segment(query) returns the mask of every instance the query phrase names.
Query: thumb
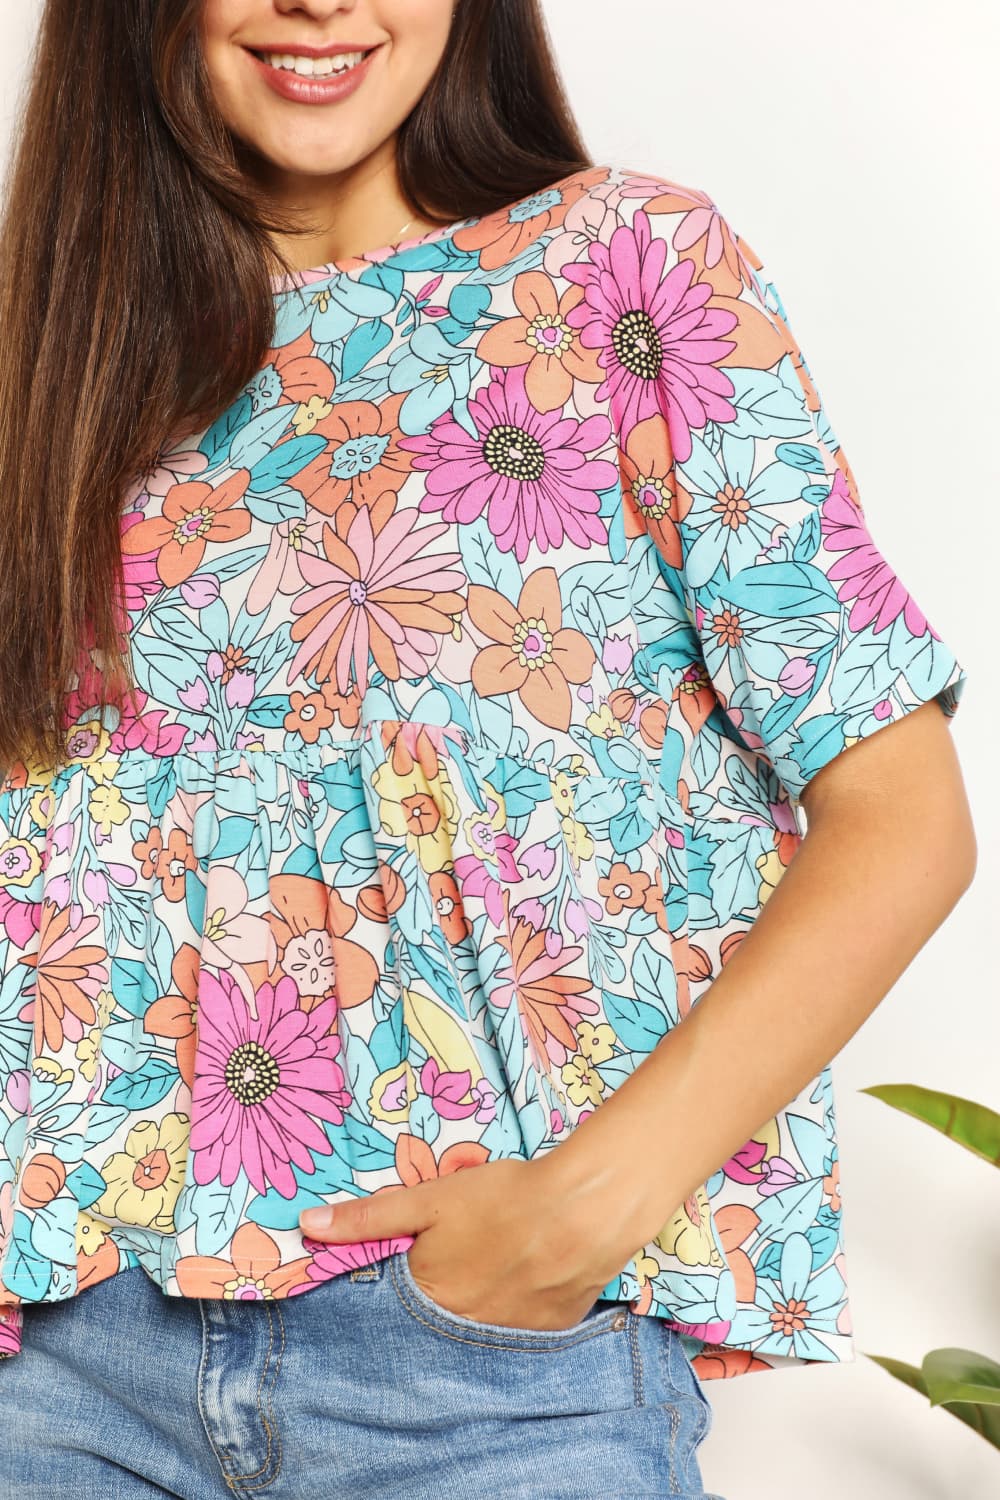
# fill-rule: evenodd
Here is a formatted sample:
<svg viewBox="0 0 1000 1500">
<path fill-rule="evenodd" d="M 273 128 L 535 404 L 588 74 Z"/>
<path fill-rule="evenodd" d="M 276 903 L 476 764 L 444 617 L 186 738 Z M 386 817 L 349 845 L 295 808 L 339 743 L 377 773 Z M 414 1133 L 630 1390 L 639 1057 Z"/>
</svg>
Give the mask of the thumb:
<svg viewBox="0 0 1000 1500">
<path fill-rule="evenodd" d="M 434 1206 L 438 1185 L 436 1181 L 426 1181 L 414 1185 L 390 1184 L 366 1196 L 331 1205 L 322 1205 L 303 1210 L 299 1216 L 300 1227 L 309 1237 L 328 1243 L 355 1243 L 417 1233 L 430 1226 L 435 1217 Z"/>
</svg>

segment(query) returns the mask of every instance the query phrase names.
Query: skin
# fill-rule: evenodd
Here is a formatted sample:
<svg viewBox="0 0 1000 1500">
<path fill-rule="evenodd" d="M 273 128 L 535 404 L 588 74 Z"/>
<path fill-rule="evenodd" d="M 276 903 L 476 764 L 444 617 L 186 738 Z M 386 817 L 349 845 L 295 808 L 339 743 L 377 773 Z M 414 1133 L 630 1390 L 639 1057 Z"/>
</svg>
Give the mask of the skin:
<svg viewBox="0 0 1000 1500">
<path fill-rule="evenodd" d="M 444 53 L 452 20 L 454 0 L 205 0 L 199 19 L 200 42 L 213 97 L 239 149 L 245 168 L 286 207 L 307 212 L 314 226 L 307 234 L 273 237 L 296 270 L 321 265 L 396 242 L 407 220 L 406 238 L 417 237 L 438 224 L 417 214 L 401 193 L 396 170 L 395 141 L 399 126 L 423 94 Z M 303 45 L 322 47 L 333 42 L 380 47 L 362 84 L 351 96 L 327 105 L 311 105 L 282 99 L 263 82 L 248 51 Z"/>
<path fill-rule="evenodd" d="M 300 1227 L 313 1238 L 337 1244 L 415 1234 L 408 1260 L 415 1279 L 434 1299 L 461 1315 L 503 1325 L 553 1330 L 576 1324 L 636 1250 L 659 1232 L 676 1208 L 836 1056 L 881 1001 L 967 889 L 975 874 L 977 849 L 971 815 L 949 727 L 939 706 L 932 701 L 842 752 L 814 776 L 801 796 L 809 827 L 801 846 L 749 932 L 684 1023 L 668 1033 L 634 1073 L 555 1149 L 531 1161 L 498 1160 L 411 1187 L 396 1187 L 338 1205 L 325 1228 L 303 1215 Z M 205 0 L 201 34 L 213 92 L 254 173 L 290 207 L 307 208 L 318 226 L 310 236 L 279 242 L 297 266 L 317 265 L 392 243 L 412 212 L 401 194 L 394 166 L 395 132 L 429 81 L 446 47 L 452 0 Z M 386 45 L 368 81 L 350 98 L 321 108 L 283 101 L 260 82 L 242 49 L 285 42 L 321 45 L 333 40 Z M 415 217 L 406 237 L 436 226 Z"/>
</svg>

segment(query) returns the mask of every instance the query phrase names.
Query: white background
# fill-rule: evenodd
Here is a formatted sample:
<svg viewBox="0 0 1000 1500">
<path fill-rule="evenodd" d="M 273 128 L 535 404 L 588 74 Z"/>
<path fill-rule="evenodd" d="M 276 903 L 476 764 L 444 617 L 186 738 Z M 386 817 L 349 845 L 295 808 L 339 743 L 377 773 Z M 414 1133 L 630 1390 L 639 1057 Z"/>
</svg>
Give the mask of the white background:
<svg viewBox="0 0 1000 1500">
<path fill-rule="evenodd" d="M 857 1090 L 871 1084 L 911 1080 L 1000 1106 L 997 935 L 1000 862 L 997 767 L 1000 625 L 996 595 L 998 544 L 997 350 L 999 343 L 996 80 L 1000 31 L 996 0 L 842 0 L 822 7 L 789 0 L 681 5 L 658 0 L 547 0 L 547 15 L 570 95 L 594 159 L 657 172 L 706 192 L 765 262 L 765 276 L 774 280 L 857 478 L 873 537 L 970 674 L 953 730 L 977 820 L 981 862 L 975 885 L 834 1064 L 841 1138 L 846 1250 L 859 1358 L 849 1365 L 808 1367 L 709 1384 L 716 1421 L 701 1451 L 705 1486 L 731 1500 L 968 1500 L 1000 1493 L 1000 1454 L 943 1410 L 933 1410 L 864 1357 L 864 1350 L 918 1363 L 929 1348 L 956 1344 L 1000 1357 L 1000 1176 L 983 1162 Z M 36 0 L 4 0 L 0 21 L 0 154 L 15 110 L 39 7 Z"/>
</svg>

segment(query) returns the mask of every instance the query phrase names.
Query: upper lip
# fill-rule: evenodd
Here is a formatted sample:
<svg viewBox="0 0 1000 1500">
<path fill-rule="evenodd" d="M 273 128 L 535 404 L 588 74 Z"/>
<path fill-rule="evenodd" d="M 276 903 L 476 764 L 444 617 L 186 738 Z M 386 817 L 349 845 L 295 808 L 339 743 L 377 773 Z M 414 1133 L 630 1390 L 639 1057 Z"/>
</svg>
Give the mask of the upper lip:
<svg viewBox="0 0 1000 1500">
<path fill-rule="evenodd" d="M 364 45 L 358 44 L 331 43 L 321 47 L 298 44 L 264 45 L 250 49 L 258 53 L 299 56 L 317 58 L 347 53 L 368 52 L 375 44 Z"/>
</svg>

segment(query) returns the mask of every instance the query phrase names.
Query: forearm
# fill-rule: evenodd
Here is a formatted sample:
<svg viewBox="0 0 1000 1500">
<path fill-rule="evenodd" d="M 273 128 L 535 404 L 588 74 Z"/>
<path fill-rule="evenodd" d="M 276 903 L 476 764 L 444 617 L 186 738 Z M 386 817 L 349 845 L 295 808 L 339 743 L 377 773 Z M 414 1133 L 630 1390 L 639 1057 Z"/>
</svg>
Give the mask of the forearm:
<svg viewBox="0 0 1000 1500">
<path fill-rule="evenodd" d="M 967 888 L 975 864 L 965 823 L 939 794 L 909 807 L 905 797 L 874 796 L 851 808 L 851 814 L 811 822 L 806 837 L 756 921 L 714 982 L 682 1023 L 669 1032 L 637 1069 L 552 1155 L 567 1209 L 607 1190 L 609 1204 L 626 1198 L 627 1233 L 637 1246 L 653 1238 L 676 1208 L 833 1058 L 882 999 Z"/>
</svg>

